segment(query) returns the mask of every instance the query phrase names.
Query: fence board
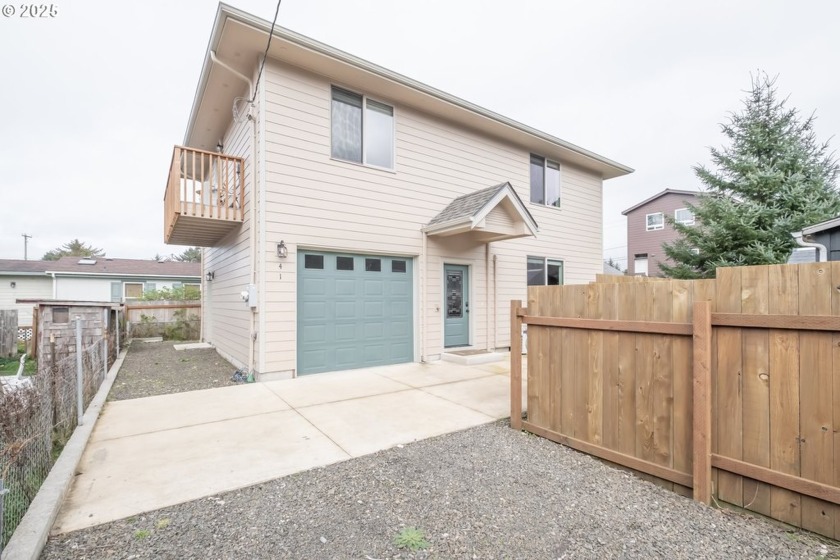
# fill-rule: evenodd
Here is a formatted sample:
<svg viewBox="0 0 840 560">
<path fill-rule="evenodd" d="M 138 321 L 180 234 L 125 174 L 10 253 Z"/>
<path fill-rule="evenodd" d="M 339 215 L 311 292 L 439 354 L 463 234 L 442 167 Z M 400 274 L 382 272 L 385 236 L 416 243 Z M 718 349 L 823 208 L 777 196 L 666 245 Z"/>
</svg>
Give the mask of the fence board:
<svg viewBox="0 0 840 560">
<path fill-rule="evenodd" d="M 602 437 L 603 445 L 611 449 L 618 449 L 619 435 L 619 416 L 615 413 L 619 408 L 620 397 L 619 392 L 620 379 L 619 350 L 620 334 L 611 332 L 603 332 L 603 406 Z M 606 284 L 601 285 L 603 291 L 602 302 L 603 300 L 602 314 L 603 318 L 609 320 L 618 320 L 618 284 Z"/>
<path fill-rule="evenodd" d="M 781 473 L 800 476 L 799 438 L 800 414 L 799 378 L 799 332 L 772 328 L 769 332 L 770 417 L 769 426 L 770 430 L 769 437 L 770 467 Z M 797 267 L 770 266 L 768 277 L 769 295 L 768 311 L 773 314 L 798 314 L 799 287 Z M 799 494 L 783 488 L 773 487 L 770 492 L 770 514 L 773 518 L 797 526 L 801 526 L 801 499 Z"/>
<path fill-rule="evenodd" d="M 561 387 L 561 397 L 560 424 L 562 428 L 562 433 L 569 436 L 574 436 L 575 422 L 575 390 L 576 374 L 575 365 L 576 361 L 575 354 L 581 350 L 577 347 L 574 329 L 560 329 L 561 343 L 564 349 L 560 364 L 561 370 L 559 374 Z M 561 316 L 572 317 L 575 313 L 575 294 L 569 289 L 562 289 L 563 296 L 561 303 Z"/>
<path fill-rule="evenodd" d="M 693 382 L 692 377 L 693 365 L 692 360 L 693 352 L 691 339 L 674 337 L 672 343 L 673 385 L 673 431 L 671 435 L 671 445 L 673 452 L 673 468 L 682 472 L 691 473 L 693 469 L 692 462 L 692 441 Z M 672 281 L 673 297 L 672 320 L 681 323 L 690 323 L 692 319 L 693 286 L 691 281 Z M 693 494 L 690 488 L 675 486 L 675 491 L 688 497 Z"/>
<path fill-rule="evenodd" d="M 564 348 L 562 341 L 562 334 L 559 329 L 546 329 L 548 334 L 549 353 L 550 373 L 547 380 L 549 388 L 549 407 L 548 424 L 551 429 L 560 432 L 562 419 L 562 398 L 564 390 L 561 378 L 554 369 L 555 364 L 562 364 Z M 561 313 L 563 292 L 559 290 L 551 290 L 548 297 L 549 307 L 548 311 L 551 316 L 556 316 Z"/>
<path fill-rule="evenodd" d="M 716 439 L 718 443 L 718 450 L 721 455 L 743 460 L 742 443 L 742 412 L 741 401 L 742 343 L 741 328 L 719 328 L 717 332 L 717 406 Z M 723 268 L 717 270 L 717 287 L 716 292 L 717 310 L 722 312 L 741 313 L 741 268 Z M 738 506 L 743 506 L 743 485 L 741 476 L 726 472 L 720 472 L 718 480 L 718 498 Z"/>
<path fill-rule="evenodd" d="M 603 331 L 589 331 L 587 343 L 588 357 L 585 376 L 589 379 L 588 389 L 586 397 L 587 423 L 586 441 L 599 445 L 602 443 L 603 433 L 603 378 L 604 374 L 603 361 Z M 605 292 L 603 285 L 593 284 L 587 285 L 587 302 L 586 317 L 592 319 L 603 319 L 603 300 Z"/>
<path fill-rule="evenodd" d="M 840 333 L 834 333 L 832 338 L 833 360 L 832 374 L 833 380 L 832 394 L 833 398 L 833 448 L 834 454 L 833 458 L 834 486 L 840 488 Z M 831 294 L 832 312 L 833 316 L 840 316 L 840 290 L 836 289 L 840 286 L 840 262 L 831 262 L 832 287 Z M 834 505 L 835 540 L 840 540 L 840 506 Z"/>
<path fill-rule="evenodd" d="M 801 477 L 823 483 L 833 483 L 833 434 L 829 433 L 832 425 L 832 335 L 818 332 L 800 332 L 800 403 Z M 799 308 L 801 314 L 819 315 L 831 313 L 831 268 L 824 262 L 799 267 Z M 802 496 L 802 528 L 826 535 L 834 531 L 834 508 L 816 498 Z"/>
<path fill-rule="evenodd" d="M 618 351 L 619 382 L 618 391 L 618 426 L 619 434 L 618 451 L 632 456 L 635 452 L 636 408 L 636 334 L 628 333 L 620 333 Z M 617 311 L 619 320 L 630 320 L 636 318 L 635 305 L 635 288 L 631 286 L 621 286 L 618 295 Z"/>
<path fill-rule="evenodd" d="M 743 349 L 743 366 L 742 377 L 743 395 L 742 416 L 743 436 L 743 457 L 746 462 L 764 467 L 769 467 L 769 334 L 767 329 L 742 329 Z M 769 308 L 769 266 L 751 266 L 742 268 L 741 306 L 742 313 L 767 315 Z M 743 500 L 745 508 L 765 515 L 770 515 L 770 487 L 765 483 L 745 478 L 743 482 Z"/>
</svg>

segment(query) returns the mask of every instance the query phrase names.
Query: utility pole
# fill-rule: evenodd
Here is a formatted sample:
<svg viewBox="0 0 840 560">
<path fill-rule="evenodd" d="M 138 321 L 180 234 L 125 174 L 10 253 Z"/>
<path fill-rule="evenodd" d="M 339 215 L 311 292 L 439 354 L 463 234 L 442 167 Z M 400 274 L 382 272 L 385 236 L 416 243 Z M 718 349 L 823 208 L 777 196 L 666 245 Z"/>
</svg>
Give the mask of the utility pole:
<svg viewBox="0 0 840 560">
<path fill-rule="evenodd" d="M 24 260 L 28 260 L 28 240 L 34 236 L 30 235 L 24 233 L 22 236 L 24 239 Z"/>
</svg>

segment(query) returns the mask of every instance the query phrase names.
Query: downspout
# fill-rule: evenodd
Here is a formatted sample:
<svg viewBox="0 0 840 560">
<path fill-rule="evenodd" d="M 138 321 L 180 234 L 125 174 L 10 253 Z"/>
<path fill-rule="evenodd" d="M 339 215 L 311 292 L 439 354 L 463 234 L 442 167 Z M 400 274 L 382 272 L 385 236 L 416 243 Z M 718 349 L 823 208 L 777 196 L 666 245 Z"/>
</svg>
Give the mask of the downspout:
<svg viewBox="0 0 840 560">
<path fill-rule="evenodd" d="M 205 325 L 206 307 L 205 303 L 206 299 L 206 290 L 208 284 L 205 277 L 205 261 L 204 248 L 201 248 L 201 255 L 200 260 L 201 268 L 200 272 L 201 276 L 201 292 L 200 294 L 202 306 L 200 310 L 200 333 L 199 340 L 204 343 L 205 339 Z"/>
<path fill-rule="evenodd" d="M 251 102 L 249 110 L 248 119 L 251 123 L 252 127 L 251 156 L 251 186 L 250 190 L 251 196 L 249 214 L 249 238 L 250 262 L 250 283 L 256 285 L 257 272 L 256 263 L 256 221 L 257 181 L 256 177 L 257 171 L 257 123 L 252 111 L 254 107 Z M 256 310 L 250 307 L 249 328 L 248 371 L 254 373 L 255 359 L 256 319 Z M 249 87 L 248 98 L 253 97 L 254 81 L 220 60 L 216 55 L 215 51 L 211 50 L 210 55 L 211 60 L 247 83 Z M 257 294 L 260 300 L 262 294 Z M 246 170 L 242 169 L 243 175 Z"/>
<path fill-rule="evenodd" d="M 485 333 L 486 349 L 489 353 L 491 349 L 490 340 L 490 313 L 491 309 L 490 304 L 490 242 L 485 243 L 485 293 L 486 297 L 485 316 Z"/>
<path fill-rule="evenodd" d="M 817 253 L 817 262 L 827 262 L 828 251 L 825 245 L 814 242 L 806 241 L 802 231 L 791 234 L 799 246 L 807 248 L 815 248 Z"/>
<path fill-rule="evenodd" d="M 498 305 L 497 282 L 497 254 L 493 254 L 493 259 L 493 329 L 493 350 L 499 347 L 497 337 L 498 330 L 497 313 Z"/>
<path fill-rule="evenodd" d="M 57 299 L 57 283 L 56 279 L 55 272 L 50 272 L 50 274 L 52 278 L 52 299 Z"/>
<path fill-rule="evenodd" d="M 266 135 L 265 103 L 266 85 L 259 89 L 259 108 L 258 112 L 259 124 L 259 173 L 258 177 L 259 193 L 258 221 L 259 227 L 259 236 L 257 245 L 259 272 L 258 305 L 257 309 L 259 321 L 259 356 L 257 362 L 260 373 L 265 371 L 266 338 L 266 279 L 266 255 L 268 248 L 266 241 Z M 264 85 L 267 79 L 264 71 L 261 79 Z"/>
<path fill-rule="evenodd" d="M 420 310 L 420 362 L 425 364 L 426 360 L 426 269 L 427 247 L 427 233 L 423 230 L 422 238 L 419 268 L 420 280 L 419 300 Z"/>
</svg>

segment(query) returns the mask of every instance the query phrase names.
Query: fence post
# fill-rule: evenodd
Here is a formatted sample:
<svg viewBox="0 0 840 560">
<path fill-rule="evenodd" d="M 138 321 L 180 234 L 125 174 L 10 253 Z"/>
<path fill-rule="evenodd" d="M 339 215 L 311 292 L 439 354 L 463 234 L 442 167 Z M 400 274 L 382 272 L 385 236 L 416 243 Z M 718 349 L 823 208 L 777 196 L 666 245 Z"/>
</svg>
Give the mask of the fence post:
<svg viewBox="0 0 840 560">
<path fill-rule="evenodd" d="M 76 315 L 76 345 L 77 391 L 77 415 L 78 425 L 81 426 L 83 422 L 83 383 L 84 379 L 83 366 L 82 329 L 81 316 Z"/>
<path fill-rule="evenodd" d="M 116 345 L 116 352 L 115 359 L 119 358 L 120 350 L 120 313 L 118 309 L 116 312 L 115 341 Z"/>
<path fill-rule="evenodd" d="M 711 486 L 712 482 L 711 453 L 712 424 L 711 413 L 711 380 L 712 346 L 711 303 L 707 301 L 696 301 L 693 310 L 693 499 L 708 505 L 711 503 Z"/>
<path fill-rule="evenodd" d="M 522 337 L 522 318 L 520 314 L 522 309 L 522 304 L 521 300 L 511 300 L 511 307 L 510 353 L 511 364 L 510 369 L 510 396 L 511 414 L 510 423 L 512 429 L 521 430 L 522 426 Z"/>
<path fill-rule="evenodd" d="M 103 335 L 102 342 L 103 374 L 103 380 L 107 376 L 108 368 L 108 342 L 107 329 Z"/>
<path fill-rule="evenodd" d="M 3 549 L 4 521 L 4 496 L 10 491 L 4 487 L 3 479 L 0 479 L 0 552 L 1 554 Z"/>
</svg>

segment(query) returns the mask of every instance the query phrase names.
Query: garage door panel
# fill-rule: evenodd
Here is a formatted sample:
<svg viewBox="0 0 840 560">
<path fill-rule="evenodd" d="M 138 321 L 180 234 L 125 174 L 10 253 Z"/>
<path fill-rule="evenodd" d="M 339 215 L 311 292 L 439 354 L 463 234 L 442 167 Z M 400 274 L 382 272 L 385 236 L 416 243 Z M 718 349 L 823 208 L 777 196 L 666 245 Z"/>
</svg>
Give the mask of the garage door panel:
<svg viewBox="0 0 840 560">
<path fill-rule="evenodd" d="M 303 251 L 298 256 L 298 372 L 302 374 L 412 361 L 414 352 L 413 329 L 413 313 L 412 260 L 404 257 L 391 257 L 321 253 Z"/>
</svg>

